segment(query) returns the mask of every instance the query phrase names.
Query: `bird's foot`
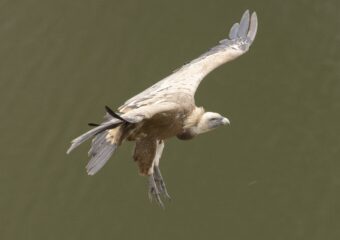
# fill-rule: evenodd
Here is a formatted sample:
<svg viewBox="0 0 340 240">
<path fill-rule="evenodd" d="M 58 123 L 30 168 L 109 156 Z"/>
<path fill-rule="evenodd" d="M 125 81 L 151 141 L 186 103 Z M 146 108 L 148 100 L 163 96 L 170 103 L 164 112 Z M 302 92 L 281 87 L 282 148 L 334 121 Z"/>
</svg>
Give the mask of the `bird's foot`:
<svg viewBox="0 0 340 240">
<path fill-rule="evenodd" d="M 164 207 L 164 205 L 161 199 L 161 194 L 159 190 L 153 174 L 151 176 L 150 174 L 148 181 L 149 179 L 149 197 L 150 201 L 151 201 L 155 200 L 163 209 Z"/>
<path fill-rule="evenodd" d="M 166 199 L 169 200 L 171 200 L 171 198 L 167 191 L 166 186 L 164 181 L 160 170 L 158 166 L 154 166 L 154 179 L 161 195 Z"/>
</svg>

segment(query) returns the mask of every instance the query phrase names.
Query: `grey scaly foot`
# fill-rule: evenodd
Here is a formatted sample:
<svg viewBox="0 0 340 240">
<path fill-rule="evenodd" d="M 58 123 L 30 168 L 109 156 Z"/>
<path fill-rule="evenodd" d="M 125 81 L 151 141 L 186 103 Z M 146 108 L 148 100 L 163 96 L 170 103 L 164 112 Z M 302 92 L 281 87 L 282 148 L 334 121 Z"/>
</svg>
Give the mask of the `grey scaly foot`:
<svg viewBox="0 0 340 240">
<path fill-rule="evenodd" d="M 171 198 L 167 191 L 166 186 L 164 181 L 160 170 L 158 166 L 154 166 L 154 179 L 156 183 L 159 190 L 160 194 L 162 194 L 166 199 L 171 200 Z"/>
<path fill-rule="evenodd" d="M 154 178 L 154 174 L 150 175 L 148 179 L 149 183 L 149 193 L 148 191 L 150 201 L 151 201 L 155 200 L 163 209 L 164 207 L 164 205 L 162 201 L 160 196 L 160 192 Z"/>
</svg>

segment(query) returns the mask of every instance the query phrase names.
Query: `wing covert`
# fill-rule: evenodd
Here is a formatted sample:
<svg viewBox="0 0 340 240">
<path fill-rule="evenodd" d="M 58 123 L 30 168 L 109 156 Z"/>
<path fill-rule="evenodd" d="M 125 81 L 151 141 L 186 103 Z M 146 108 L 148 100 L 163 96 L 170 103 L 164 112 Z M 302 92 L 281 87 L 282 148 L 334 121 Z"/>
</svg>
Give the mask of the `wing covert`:
<svg viewBox="0 0 340 240">
<path fill-rule="evenodd" d="M 236 58 L 246 53 L 254 40 L 256 35 L 258 23 L 256 12 L 254 12 L 250 15 L 249 10 L 246 10 L 243 15 L 239 23 L 233 24 L 229 32 L 229 37 L 218 42 L 220 43 L 190 62 L 186 64 L 167 77 L 148 88 L 125 102 L 118 110 L 133 109 L 148 104 L 159 101 L 166 101 L 165 97 L 179 93 L 188 94 L 194 96 L 197 88 L 204 77 L 209 73 L 219 66 Z"/>
</svg>

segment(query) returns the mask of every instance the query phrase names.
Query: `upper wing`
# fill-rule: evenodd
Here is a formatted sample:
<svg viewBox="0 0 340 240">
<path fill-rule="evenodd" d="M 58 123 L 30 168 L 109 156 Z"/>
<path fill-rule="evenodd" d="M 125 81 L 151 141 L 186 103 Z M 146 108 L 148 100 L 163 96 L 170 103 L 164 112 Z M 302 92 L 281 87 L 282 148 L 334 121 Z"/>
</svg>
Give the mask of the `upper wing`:
<svg viewBox="0 0 340 240">
<path fill-rule="evenodd" d="M 255 38 L 258 24 L 257 16 L 254 11 L 250 17 L 249 10 L 246 10 L 241 19 L 240 23 L 235 23 L 231 28 L 229 34 L 229 38 L 221 40 L 219 44 L 197 58 L 188 63 L 172 74 L 125 102 L 119 109 L 121 111 L 128 109 L 138 108 L 157 101 L 163 101 L 165 96 L 169 96 L 179 92 L 192 95 L 193 96 L 202 79 L 209 73 L 217 67 L 242 55 L 247 52 Z"/>
</svg>

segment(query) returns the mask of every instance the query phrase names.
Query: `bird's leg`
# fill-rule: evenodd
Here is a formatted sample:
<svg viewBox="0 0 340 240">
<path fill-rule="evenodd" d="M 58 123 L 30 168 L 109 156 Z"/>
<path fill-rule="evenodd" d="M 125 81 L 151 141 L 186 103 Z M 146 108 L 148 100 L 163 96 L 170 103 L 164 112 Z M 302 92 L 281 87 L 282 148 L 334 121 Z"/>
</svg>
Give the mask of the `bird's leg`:
<svg viewBox="0 0 340 240">
<path fill-rule="evenodd" d="M 149 175 L 149 180 L 148 178 L 149 184 L 149 197 L 150 201 L 155 200 L 163 209 L 164 207 L 164 205 L 162 201 L 160 196 L 160 192 L 156 183 L 154 176 L 154 174 L 150 174 L 152 175 Z"/>
<path fill-rule="evenodd" d="M 158 165 L 155 165 L 154 168 L 154 179 L 158 188 L 160 192 L 166 199 L 170 200 L 171 198 L 167 191 L 166 186 L 161 173 L 160 169 Z"/>
<path fill-rule="evenodd" d="M 163 179 L 159 168 L 159 161 L 163 151 L 164 147 L 164 141 L 162 140 L 157 140 L 156 150 L 152 165 L 149 170 L 148 175 L 149 173 L 149 197 L 151 201 L 155 199 L 160 206 L 164 207 L 163 203 L 161 199 L 161 196 L 163 196 L 167 199 L 171 199 L 168 193 Z"/>
</svg>

